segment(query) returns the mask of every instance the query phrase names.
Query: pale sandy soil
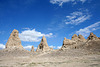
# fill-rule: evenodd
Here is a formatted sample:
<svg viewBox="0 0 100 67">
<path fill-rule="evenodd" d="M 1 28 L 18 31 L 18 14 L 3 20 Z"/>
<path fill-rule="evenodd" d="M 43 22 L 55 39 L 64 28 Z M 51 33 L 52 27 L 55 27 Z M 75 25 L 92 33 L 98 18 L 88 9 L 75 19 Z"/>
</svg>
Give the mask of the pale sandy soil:
<svg viewBox="0 0 100 67">
<path fill-rule="evenodd" d="M 80 49 L 70 49 L 72 50 L 59 51 L 57 50 L 49 52 L 40 53 L 30 54 L 26 54 L 26 53 L 24 54 L 24 52 L 22 52 L 23 54 L 20 55 L 16 54 L 16 52 L 14 53 L 12 52 L 6 55 L 4 52 L 4 55 L 1 55 L 2 54 L 3 54 L 1 50 L 0 49 L 0 67 L 100 67 L 100 52 L 93 52 Z M 13 53 L 13 56 L 10 55 Z M 15 57 L 14 55 L 15 54 Z M 22 55 L 24 56 L 21 56 Z"/>
</svg>

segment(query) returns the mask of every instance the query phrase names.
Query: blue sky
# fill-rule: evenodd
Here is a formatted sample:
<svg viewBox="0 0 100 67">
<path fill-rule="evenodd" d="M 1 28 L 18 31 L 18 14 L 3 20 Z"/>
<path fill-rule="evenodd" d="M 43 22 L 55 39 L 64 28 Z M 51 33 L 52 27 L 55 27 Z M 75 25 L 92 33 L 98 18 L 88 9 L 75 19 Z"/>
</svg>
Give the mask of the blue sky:
<svg viewBox="0 0 100 67">
<path fill-rule="evenodd" d="M 99 37 L 100 37 L 100 1 L 98 0 L 0 0 L 0 49 L 4 48 L 5 45 L 10 35 L 10 33 L 14 30 L 12 29 L 17 29 L 19 32 L 19 36 L 21 40 L 22 44 L 23 45 L 25 49 L 30 50 L 30 49 L 32 45 L 36 48 L 39 44 L 43 35 L 47 38 L 48 45 L 51 47 L 54 47 L 54 49 L 57 49 L 62 46 L 64 37 L 68 38 L 66 39 L 71 39 L 72 35 L 75 34 L 82 34 L 87 40 L 87 38 L 91 31 Z"/>
</svg>

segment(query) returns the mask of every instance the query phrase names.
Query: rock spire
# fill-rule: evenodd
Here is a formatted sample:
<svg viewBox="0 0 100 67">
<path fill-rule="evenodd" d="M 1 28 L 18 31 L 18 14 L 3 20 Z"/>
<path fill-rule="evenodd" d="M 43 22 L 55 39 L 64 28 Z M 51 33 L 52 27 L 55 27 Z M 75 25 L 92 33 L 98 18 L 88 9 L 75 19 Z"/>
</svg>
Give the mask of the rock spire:
<svg viewBox="0 0 100 67">
<path fill-rule="evenodd" d="M 36 52 L 34 50 L 34 46 L 32 46 L 31 51 L 32 52 Z"/>
<path fill-rule="evenodd" d="M 21 46 L 21 41 L 19 37 L 19 33 L 18 30 L 14 29 L 11 34 L 6 44 L 6 48 L 11 48 L 15 47 L 19 48 L 23 48 L 22 44 Z"/>
<path fill-rule="evenodd" d="M 43 36 L 41 41 L 39 45 L 38 46 L 37 51 L 36 49 L 37 53 L 39 51 L 46 51 L 50 50 L 49 45 L 48 47 L 47 41 L 45 37 L 46 36 Z"/>
</svg>

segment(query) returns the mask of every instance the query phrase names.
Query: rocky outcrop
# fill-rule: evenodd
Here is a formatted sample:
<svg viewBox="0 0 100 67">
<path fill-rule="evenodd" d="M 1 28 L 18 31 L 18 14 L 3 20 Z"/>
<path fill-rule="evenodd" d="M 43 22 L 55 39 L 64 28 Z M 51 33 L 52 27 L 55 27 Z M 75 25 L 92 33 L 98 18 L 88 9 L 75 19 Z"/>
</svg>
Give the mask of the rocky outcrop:
<svg viewBox="0 0 100 67">
<path fill-rule="evenodd" d="M 66 45 L 71 45 L 76 44 L 75 41 L 74 41 L 64 38 L 63 44 Z"/>
<path fill-rule="evenodd" d="M 11 34 L 6 44 L 6 48 L 12 48 L 16 47 L 19 48 L 23 48 L 22 44 L 21 46 L 21 41 L 19 37 L 19 33 L 18 30 L 14 29 Z"/>
<path fill-rule="evenodd" d="M 34 50 L 34 46 L 32 46 L 31 51 L 32 52 L 36 52 Z"/>
<path fill-rule="evenodd" d="M 71 40 L 75 40 L 73 41 L 79 40 L 78 36 L 75 34 L 73 35 Z"/>
<path fill-rule="evenodd" d="M 86 41 L 86 40 L 82 35 L 78 35 L 78 38 L 82 41 Z"/>
<path fill-rule="evenodd" d="M 78 36 L 75 34 L 73 35 L 71 40 L 69 39 L 64 38 L 63 44 L 61 49 L 68 49 L 75 48 L 75 49 L 83 46 L 83 45 L 86 41 L 86 40 L 82 35 L 78 35 Z"/>
<path fill-rule="evenodd" d="M 45 37 L 44 35 L 39 45 L 38 46 L 36 51 L 38 52 L 45 51 L 49 51 L 50 49 L 47 43 L 47 41 Z"/>
<path fill-rule="evenodd" d="M 100 53 L 100 41 L 99 37 L 97 37 L 94 33 L 93 35 L 92 31 L 87 39 L 87 41 L 85 45 L 84 44 L 84 48 L 88 49 L 86 50 L 90 50 L 93 51 L 91 50 L 95 51 L 99 51 Z"/>
<path fill-rule="evenodd" d="M 87 40 L 99 40 L 99 39 L 95 34 L 91 33 L 90 32 L 89 38 L 88 36 Z"/>
<path fill-rule="evenodd" d="M 87 48 L 91 49 L 91 48 L 96 50 L 97 47 L 97 50 L 99 46 L 100 49 L 100 38 L 95 35 L 96 34 L 90 33 L 89 38 L 88 36 L 87 41 L 82 35 L 78 35 L 78 36 L 75 34 L 73 35 L 71 40 L 64 38 L 63 44 L 61 49 L 72 49 L 75 48 L 73 49 L 80 48 L 85 48 L 89 49 Z M 98 47 L 96 46 L 97 44 L 98 46 Z"/>
<path fill-rule="evenodd" d="M 97 38 L 100 39 L 100 37 Z"/>
<path fill-rule="evenodd" d="M 100 40 L 90 40 L 84 45 L 84 49 L 85 48 L 88 50 L 95 51 L 99 51 L 100 53 Z"/>
<path fill-rule="evenodd" d="M 71 40 L 64 38 L 63 44 L 61 48 L 62 49 L 67 49 L 72 48 L 73 45 L 76 44 L 76 41 Z"/>
<path fill-rule="evenodd" d="M 86 40 L 82 35 L 78 35 L 78 36 L 75 34 L 73 35 L 71 40 L 78 41 L 86 41 Z"/>
</svg>

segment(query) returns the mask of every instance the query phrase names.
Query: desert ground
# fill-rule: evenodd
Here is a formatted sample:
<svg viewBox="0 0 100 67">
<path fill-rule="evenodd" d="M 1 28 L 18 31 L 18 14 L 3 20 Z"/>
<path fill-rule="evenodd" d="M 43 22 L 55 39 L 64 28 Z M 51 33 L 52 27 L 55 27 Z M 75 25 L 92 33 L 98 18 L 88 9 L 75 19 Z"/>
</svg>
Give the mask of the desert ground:
<svg viewBox="0 0 100 67">
<path fill-rule="evenodd" d="M 95 52 L 90 50 L 90 51 L 88 50 L 80 49 L 76 49 L 60 50 L 55 50 L 47 52 L 36 53 L 32 53 L 28 51 L 20 49 L 13 49 L 13 52 L 11 49 L 11 51 L 7 49 L 2 49 L 4 50 L 0 50 L 0 67 L 100 67 L 100 52 Z"/>
</svg>

